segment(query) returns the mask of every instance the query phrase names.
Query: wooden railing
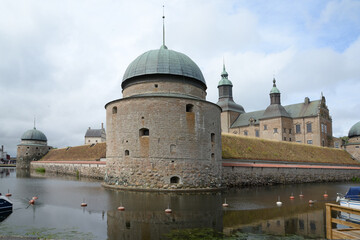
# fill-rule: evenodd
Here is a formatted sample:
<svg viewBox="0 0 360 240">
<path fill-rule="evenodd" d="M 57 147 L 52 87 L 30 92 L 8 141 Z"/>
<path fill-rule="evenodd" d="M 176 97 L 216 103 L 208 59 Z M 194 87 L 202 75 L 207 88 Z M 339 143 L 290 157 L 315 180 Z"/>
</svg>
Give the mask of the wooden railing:
<svg viewBox="0 0 360 240">
<path fill-rule="evenodd" d="M 326 233 L 327 239 L 360 239 L 360 222 L 359 224 L 332 217 L 332 212 L 335 211 L 339 211 L 351 214 L 359 215 L 359 219 L 360 217 L 360 210 L 352 208 L 342 206 L 334 204 L 326 203 Z M 344 226 L 347 226 L 349 228 L 336 228 L 336 224 L 340 224 Z"/>
</svg>

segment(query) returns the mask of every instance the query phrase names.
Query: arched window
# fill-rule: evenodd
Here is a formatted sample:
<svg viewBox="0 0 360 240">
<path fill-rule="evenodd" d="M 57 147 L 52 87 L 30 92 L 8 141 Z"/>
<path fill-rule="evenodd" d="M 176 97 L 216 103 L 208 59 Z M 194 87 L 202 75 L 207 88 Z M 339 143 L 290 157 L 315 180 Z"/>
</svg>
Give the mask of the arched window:
<svg viewBox="0 0 360 240">
<path fill-rule="evenodd" d="M 125 150 L 125 156 L 129 156 L 129 150 Z"/>
<path fill-rule="evenodd" d="M 115 114 L 117 113 L 117 107 L 116 106 L 112 108 L 112 113 Z"/>
<path fill-rule="evenodd" d="M 193 107 L 195 107 L 191 104 L 187 104 L 186 107 L 186 112 L 193 112 Z"/>
<path fill-rule="evenodd" d="M 139 135 L 140 137 L 145 136 L 149 136 L 149 129 L 145 128 L 143 128 L 139 130 Z"/>
<path fill-rule="evenodd" d="M 176 176 L 174 176 L 170 178 L 170 183 L 179 183 L 180 182 L 180 178 Z"/>
</svg>

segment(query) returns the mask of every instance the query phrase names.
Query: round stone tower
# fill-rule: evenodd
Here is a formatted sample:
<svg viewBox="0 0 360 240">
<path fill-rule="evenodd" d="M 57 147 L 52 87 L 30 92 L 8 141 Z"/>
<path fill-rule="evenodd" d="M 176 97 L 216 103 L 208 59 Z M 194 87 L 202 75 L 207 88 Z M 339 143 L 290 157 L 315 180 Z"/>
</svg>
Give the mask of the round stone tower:
<svg viewBox="0 0 360 240">
<path fill-rule="evenodd" d="M 17 151 L 17 158 L 16 167 L 19 168 L 30 168 L 30 162 L 38 160 L 44 156 L 52 147 L 48 146 L 47 143 L 47 139 L 45 135 L 45 134 L 38 130 L 34 127 L 34 129 L 29 130 L 24 133 L 21 138 L 21 142 L 18 146 Z"/>
<path fill-rule="evenodd" d="M 107 145 L 107 171 L 104 182 L 109 185 L 116 185 L 122 188 L 151 189 L 170 189 L 217 188 L 221 186 L 221 141 L 220 118 L 221 108 L 215 104 L 206 101 L 206 84 L 202 73 L 197 65 L 186 55 L 169 49 L 163 44 L 160 49 L 148 51 L 136 58 L 128 67 L 123 77 L 122 88 L 123 98 L 106 103 Z"/>
<path fill-rule="evenodd" d="M 360 121 L 359 121 L 350 128 L 348 135 L 349 139 L 347 144 L 345 146 L 346 151 L 350 153 L 357 161 L 360 161 Z"/>
</svg>

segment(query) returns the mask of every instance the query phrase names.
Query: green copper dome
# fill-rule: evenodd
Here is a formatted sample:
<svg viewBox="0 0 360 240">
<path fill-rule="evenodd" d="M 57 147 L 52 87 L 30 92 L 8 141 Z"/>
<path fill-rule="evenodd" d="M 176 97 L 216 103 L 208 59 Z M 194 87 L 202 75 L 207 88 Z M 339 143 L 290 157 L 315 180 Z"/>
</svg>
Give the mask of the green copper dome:
<svg viewBox="0 0 360 240">
<path fill-rule="evenodd" d="M 45 134 L 35 128 L 27 131 L 22 135 L 21 140 L 28 140 L 43 141 L 47 141 Z"/>
<path fill-rule="evenodd" d="M 164 44 L 160 49 L 147 51 L 135 59 L 127 68 L 123 77 L 122 82 L 128 81 L 132 78 L 146 75 L 157 74 L 167 74 L 188 77 L 200 82 L 206 86 L 205 80 L 201 71 L 194 61 L 192 61 L 189 57 L 182 53 L 167 49 L 167 48 Z"/>
<path fill-rule="evenodd" d="M 354 125 L 353 125 L 349 131 L 348 136 L 349 138 L 353 137 L 360 136 L 360 121 L 358 122 Z"/>
</svg>

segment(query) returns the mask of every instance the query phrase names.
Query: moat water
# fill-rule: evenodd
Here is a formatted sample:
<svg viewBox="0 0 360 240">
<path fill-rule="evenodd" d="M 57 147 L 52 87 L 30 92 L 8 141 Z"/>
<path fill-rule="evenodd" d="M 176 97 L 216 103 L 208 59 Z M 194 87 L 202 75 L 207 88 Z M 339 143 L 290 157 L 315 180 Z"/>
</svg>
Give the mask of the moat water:
<svg viewBox="0 0 360 240">
<path fill-rule="evenodd" d="M 185 236 L 177 239 L 186 239 L 186 234 L 221 232 L 228 236 L 238 236 L 238 239 L 271 239 L 284 237 L 305 238 L 325 238 L 325 202 L 335 202 L 337 192 L 345 193 L 350 186 L 360 185 L 355 183 L 332 183 L 310 184 L 284 185 L 235 189 L 215 193 L 181 194 L 169 193 L 116 191 L 103 188 L 100 181 L 73 177 L 59 176 L 48 176 L 48 174 L 34 173 L 16 172 L 15 168 L 0 168 L 0 192 L 4 194 L 9 191 L 13 194 L 10 198 L 15 205 L 12 214 L 0 214 L 0 236 L 17 236 L 38 237 L 54 239 L 170 239 L 175 236 Z M 34 205 L 29 205 L 29 200 L 35 195 L 39 198 Z M 283 204 L 280 208 L 275 205 L 279 196 Z M 173 210 L 171 214 L 166 214 L 165 209 L 169 207 Z M 230 207 L 223 208 L 222 203 L 226 200 Z M 117 208 L 121 205 L 125 207 L 125 211 L 118 211 Z M 79 206 L 83 201 L 87 203 L 87 207 Z M 310 199 L 316 202 L 312 205 L 307 204 Z M 324 199 L 323 195 L 326 191 L 329 197 Z M 296 199 L 288 199 L 292 193 Z M 298 197 L 301 192 L 305 197 Z"/>
</svg>

